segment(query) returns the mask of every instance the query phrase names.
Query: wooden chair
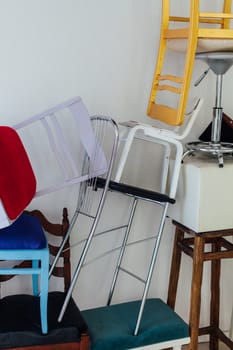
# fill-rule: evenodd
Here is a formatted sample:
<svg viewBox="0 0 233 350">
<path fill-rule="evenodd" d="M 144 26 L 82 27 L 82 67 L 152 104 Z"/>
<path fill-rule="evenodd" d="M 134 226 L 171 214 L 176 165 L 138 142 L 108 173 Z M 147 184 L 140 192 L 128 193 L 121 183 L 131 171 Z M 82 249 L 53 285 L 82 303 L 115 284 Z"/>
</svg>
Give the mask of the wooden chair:
<svg viewBox="0 0 233 350">
<path fill-rule="evenodd" d="M 183 123 L 189 92 L 195 57 L 197 52 L 212 51 L 233 51 L 233 29 L 230 29 L 230 21 L 233 17 L 231 10 L 231 0 L 223 0 L 223 9 L 221 13 L 207 12 L 200 12 L 200 0 L 190 0 L 190 10 L 189 17 L 172 16 L 170 13 L 170 0 L 163 0 L 162 18 L 161 25 L 160 44 L 157 58 L 157 62 L 148 107 L 148 115 L 152 118 L 160 120 L 168 124 L 179 125 Z M 179 77 L 174 72 L 166 71 L 165 65 L 172 56 L 172 50 L 183 52 L 184 60 L 183 71 Z M 169 100 L 170 105 L 166 105 Z"/>
<path fill-rule="evenodd" d="M 69 305 L 66 316 L 61 324 L 57 328 L 57 317 L 65 296 L 64 292 L 49 292 L 48 305 L 48 316 L 49 334 L 42 336 L 36 327 L 27 325 L 24 330 L 18 323 L 21 319 L 20 315 L 18 321 L 11 322 L 7 333 L 1 332 L 1 335 L 5 336 L 1 342 L 1 346 L 5 345 L 6 334 L 10 337 L 10 341 L 7 340 L 8 344 L 4 349 L 19 350 L 89 350 L 89 336 L 87 332 L 87 327 L 80 314 L 78 309 L 73 300 Z M 53 243 L 49 243 L 50 255 L 56 255 L 57 250 L 63 237 L 69 228 L 68 213 L 65 207 L 63 211 L 62 223 L 51 223 L 40 210 L 27 211 L 27 213 L 35 217 L 39 220 L 47 235 L 49 241 L 51 236 Z M 37 307 L 38 300 L 31 296 L 19 295 L 2 298 L 3 303 L 4 302 L 3 306 L 8 310 L 9 314 L 13 313 L 15 320 L 21 311 L 19 304 L 26 305 L 26 298 L 33 309 Z M 68 249 L 61 255 L 62 265 L 53 269 L 53 275 L 64 280 L 64 291 L 67 290 L 70 284 L 70 251 Z M 15 276 L 9 275 L 1 276 L 1 283 L 5 282 Z M 29 266 L 29 262 L 22 261 L 17 267 L 23 268 Z M 66 240 L 66 249 L 69 248 L 69 240 Z M 1 326 L 1 316 L 0 318 L 0 328 Z M 7 321 L 5 326 L 7 329 Z M 72 315 L 69 316 L 69 311 Z M 54 237 L 56 242 L 54 244 Z M 35 314 L 35 321 L 37 317 Z"/>
</svg>

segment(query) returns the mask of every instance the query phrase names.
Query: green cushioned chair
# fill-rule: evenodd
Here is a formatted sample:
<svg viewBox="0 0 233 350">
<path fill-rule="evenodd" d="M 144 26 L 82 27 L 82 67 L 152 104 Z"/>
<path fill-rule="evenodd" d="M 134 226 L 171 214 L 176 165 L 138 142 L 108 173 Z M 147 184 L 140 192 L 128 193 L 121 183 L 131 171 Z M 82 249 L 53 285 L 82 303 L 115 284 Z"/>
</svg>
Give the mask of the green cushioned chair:
<svg viewBox="0 0 233 350">
<path fill-rule="evenodd" d="M 170 347 L 178 349 L 182 346 L 189 343 L 189 327 L 169 306 L 160 299 L 148 299 L 146 302 L 140 327 L 138 335 L 134 335 L 135 322 L 141 301 L 134 301 L 82 311 L 83 316 L 88 325 L 91 341 L 91 350 L 119 350 L 139 348 L 151 349 L 164 349 Z"/>
</svg>

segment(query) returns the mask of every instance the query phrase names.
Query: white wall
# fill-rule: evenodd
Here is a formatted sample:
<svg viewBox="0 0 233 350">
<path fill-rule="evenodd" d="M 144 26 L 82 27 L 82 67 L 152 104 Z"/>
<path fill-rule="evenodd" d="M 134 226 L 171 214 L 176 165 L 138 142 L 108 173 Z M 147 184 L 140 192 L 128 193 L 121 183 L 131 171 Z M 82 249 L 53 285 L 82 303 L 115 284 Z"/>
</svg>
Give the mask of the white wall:
<svg viewBox="0 0 233 350">
<path fill-rule="evenodd" d="M 157 0 L 97 0 L 0 0 L 0 41 L 1 45 L 0 66 L 0 112 L 1 124 L 11 124 L 73 96 L 80 95 L 91 113 L 111 115 L 117 120 L 133 119 L 146 121 L 146 111 L 157 52 L 160 28 L 161 1 Z M 80 279 L 79 291 L 75 290 L 75 296 L 82 308 L 103 303 L 105 298 L 106 277 L 110 278 L 110 272 L 104 270 L 110 261 L 98 263 L 95 268 Z M 173 228 L 168 221 L 157 270 L 159 282 L 153 282 L 151 294 L 166 298 L 166 293 L 173 233 Z M 196 138 L 211 118 L 211 109 L 214 102 L 215 87 L 213 74 L 211 72 L 198 88 L 191 88 L 191 95 L 202 95 L 207 99 L 199 120 L 195 126 L 192 137 Z M 183 269 L 185 288 L 182 288 L 178 308 L 180 313 L 187 319 L 188 289 L 191 264 L 188 260 Z M 60 204 L 56 197 L 39 204 L 45 206 L 52 218 L 58 217 L 58 207 L 70 206 L 70 195 L 62 192 Z M 142 215 L 135 226 L 136 235 L 145 230 L 145 225 L 153 225 L 154 208 L 148 208 Z M 233 115 L 231 100 L 231 83 L 233 70 L 227 75 L 223 99 L 228 113 Z M 205 67 L 204 63 L 197 61 L 194 71 L 194 80 L 202 73 Z M 138 295 L 134 287 L 125 282 L 124 287 L 128 294 L 125 298 Z M 224 327 L 228 328 L 229 314 L 226 303 L 231 302 L 231 295 L 224 305 Z M 184 1 L 175 0 L 176 11 L 185 12 Z M 110 199 L 112 211 L 118 211 L 119 205 Z M 135 264 L 139 269 L 143 268 L 143 262 L 135 258 Z M 134 159 L 137 169 L 141 168 L 140 159 Z M 207 300 L 209 292 L 206 286 L 203 300 Z M 19 288 L 20 279 L 12 288 L 13 292 Z M 207 312 L 203 312 L 203 322 L 207 320 Z M 127 202 L 120 206 L 127 209 Z M 117 298 L 124 297 L 119 291 Z M 125 214 L 118 213 L 121 218 Z M 78 253 L 74 250 L 73 257 Z M 102 241 L 99 245 L 108 243 Z M 123 199 L 117 199 L 121 203 Z M 151 177 L 154 181 L 152 172 Z"/>
<path fill-rule="evenodd" d="M 116 3 L 112 1 L 103 0 L 96 2 L 92 0 L 52 0 L 32 1 L 28 0 L 16 1 L 1 1 L 1 34 L 2 53 L 0 61 L 1 71 L 2 119 L 6 122 L 20 118 L 51 105 L 73 95 L 80 94 L 88 106 L 91 112 L 101 112 L 123 118 L 133 117 L 138 118 L 145 113 L 156 51 L 156 31 L 159 23 L 160 9 L 151 1 L 147 1 L 146 7 L 142 1 L 125 1 L 121 0 Z"/>
</svg>

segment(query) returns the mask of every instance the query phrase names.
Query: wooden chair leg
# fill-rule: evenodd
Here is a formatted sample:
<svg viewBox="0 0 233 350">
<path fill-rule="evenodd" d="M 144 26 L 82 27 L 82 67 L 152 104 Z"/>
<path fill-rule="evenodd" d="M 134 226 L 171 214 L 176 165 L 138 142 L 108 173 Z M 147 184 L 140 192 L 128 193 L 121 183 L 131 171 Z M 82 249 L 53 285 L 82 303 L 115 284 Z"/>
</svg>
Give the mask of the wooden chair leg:
<svg viewBox="0 0 233 350">
<path fill-rule="evenodd" d="M 177 292 L 178 282 L 180 269 L 181 261 L 181 257 L 182 251 L 178 243 L 183 240 L 184 236 L 184 231 L 176 227 L 175 237 L 174 240 L 173 253 L 172 258 L 170 275 L 168 293 L 167 304 L 173 309 L 175 308 L 175 304 Z"/>
<path fill-rule="evenodd" d="M 220 278 L 221 264 L 221 260 L 219 259 L 215 259 L 211 261 L 211 292 L 210 313 L 210 327 L 215 330 L 219 329 L 219 320 L 220 298 Z M 214 332 L 210 332 L 210 349 L 213 350 L 218 350 L 219 346 L 219 343 L 217 335 L 215 331 Z M 218 252 L 222 249 L 221 248 L 217 240 L 216 242 L 212 243 L 212 252 Z"/>
<path fill-rule="evenodd" d="M 89 350 L 90 348 L 90 336 L 87 334 L 82 334 L 81 337 L 80 346 L 80 350 Z"/>
<path fill-rule="evenodd" d="M 189 347 L 189 350 L 198 350 L 198 342 L 199 324 L 200 318 L 201 296 L 201 289 L 203 273 L 204 251 L 204 247 L 205 243 L 203 238 L 199 236 L 195 236 L 194 242 L 193 261 L 192 285 L 191 288 L 190 312 L 190 335 L 191 339 Z"/>
</svg>

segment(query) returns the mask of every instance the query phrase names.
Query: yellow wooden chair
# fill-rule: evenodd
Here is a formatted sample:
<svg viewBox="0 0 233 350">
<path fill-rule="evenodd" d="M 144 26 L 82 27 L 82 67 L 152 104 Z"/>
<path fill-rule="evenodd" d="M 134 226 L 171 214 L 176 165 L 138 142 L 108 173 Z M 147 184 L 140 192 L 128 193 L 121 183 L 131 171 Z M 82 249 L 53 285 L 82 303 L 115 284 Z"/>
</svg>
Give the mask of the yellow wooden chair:
<svg viewBox="0 0 233 350">
<path fill-rule="evenodd" d="M 231 10 L 232 0 L 224 0 L 222 13 L 200 12 L 200 0 L 190 0 L 190 10 L 189 17 L 179 17 L 170 15 L 170 0 L 163 0 L 160 42 L 155 72 L 148 107 L 148 116 L 171 125 L 180 125 L 183 123 L 189 91 L 195 57 L 196 52 L 217 51 L 233 51 L 233 29 L 230 29 L 230 21 L 233 17 Z M 164 72 L 167 59 L 167 49 L 171 48 L 184 52 L 184 68 L 181 76 L 177 76 L 169 72 Z M 173 96 L 177 96 L 176 106 L 169 106 L 160 102 L 158 98 L 158 92 L 162 93 L 166 92 Z M 166 98 L 166 101 L 173 101 L 173 98 Z"/>
</svg>

